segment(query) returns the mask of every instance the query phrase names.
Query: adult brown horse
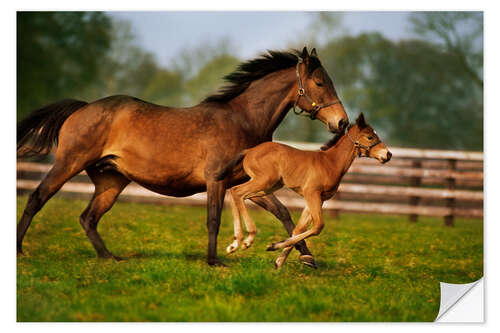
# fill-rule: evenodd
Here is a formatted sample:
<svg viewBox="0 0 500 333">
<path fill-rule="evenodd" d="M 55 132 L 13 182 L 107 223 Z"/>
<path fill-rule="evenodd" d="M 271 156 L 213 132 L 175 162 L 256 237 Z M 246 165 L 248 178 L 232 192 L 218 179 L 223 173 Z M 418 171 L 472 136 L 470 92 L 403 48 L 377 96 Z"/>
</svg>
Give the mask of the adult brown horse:
<svg viewBox="0 0 500 333">
<path fill-rule="evenodd" d="M 229 84 L 220 92 L 207 98 L 201 104 L 188 108 L 175 108 L 156 105 L 128 96 L 112 96 L 90 103 L 73 100 L 65 100 L 36 110 L 18 125 L 17 146 L 19 155 L 34 154 L 45 154 L 53 144 L 57 144 L 54 165 L 30 197 L 17 228 L 17 252 L 22 255 L 22 241 L 33 217 L 64 183 L 84 169 L 95 185 L 95 192 L 88 206 L 80 217 L 80 222 L 99 257 L 119 259 L 107 249 L 97 230 L 98 221 L 104 213 L 109 210 L 122 190 L 132 181 L 160 194 L 179 197 L 207 191 L 208 264 L 221 265 L 216 253 L 217 237 L 226 189 L 247 180 L 245 173 L 234 174 L 222 181 L 217 181 L 214 175 L 240 151 L 271 140 L 273 133 L 291 107 L 299 107 L 327 125 L 330 131 L 343 131 L 348 122 L 348 118 L 329 77 L 313 50 L 310 56 L 305 47 L 302 52 L 280 52 L 270 51 L 265 55 L 241 64 L 236 71 L 225 77 Z M 253 200 L 274 214 L 281 220 L 290 235 L 294 227 L 287 210 L 273 195 Z M 298 248 L 304 256 L 303 262 L 314 265 L 314 260 L 303 242 Z"/>
</svg>

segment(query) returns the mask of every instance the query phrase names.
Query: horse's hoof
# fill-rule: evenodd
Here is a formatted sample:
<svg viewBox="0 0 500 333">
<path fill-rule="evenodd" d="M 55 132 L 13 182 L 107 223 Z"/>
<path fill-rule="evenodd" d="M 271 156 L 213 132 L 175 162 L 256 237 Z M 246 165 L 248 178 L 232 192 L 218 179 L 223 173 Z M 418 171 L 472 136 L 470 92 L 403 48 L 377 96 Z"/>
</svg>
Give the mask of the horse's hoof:
<svg viewBox="0 0 500 333">
<path fill-rule="evenodd" d="M 111 259 L 117 261 L 117 262 L 125 260 L 123 258 L 116 256 L 110 253 L 104 253 L 102 254 L 98 254 L 98 258 L 101 259 Z"/>
<path fill-rule="evenodd" d="M 226 267 L 228 266 L 223 263 L 218 259 L 208 259 L 207 261 L 208 265 L 212 266 L 213 267 Z"/>
<path fill-rule="evenodd" d="M 299 258 L 299 259 L 303 264 L 313 268 L 317 269 L 318 267 L 313 256 L 311 255 L 301 255 Z"/>
<path fill-rule="evenodd" d="M 17 252 L 17 257 L 21 257 L 25 255 L 24 254 L 23 251 L 18 249 Z"/>
</svg>

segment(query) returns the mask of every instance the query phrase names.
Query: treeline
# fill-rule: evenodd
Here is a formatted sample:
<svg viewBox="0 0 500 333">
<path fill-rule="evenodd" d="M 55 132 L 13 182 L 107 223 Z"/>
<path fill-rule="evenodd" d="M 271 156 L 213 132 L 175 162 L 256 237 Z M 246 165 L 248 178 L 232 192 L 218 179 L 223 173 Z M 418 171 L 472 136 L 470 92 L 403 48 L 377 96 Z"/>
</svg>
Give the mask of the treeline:
<svg viewBox="0 0 500 333">
<path fill-rule="evenodd" d="M 298 47 L 302 43 L 317 47 L 320 58 L 331 77 L 352 119 L 362 110 L 384 139 L 392 145 L 427 148 L 483 150 L 483 84 L 482 13 L 455 13 L 417 13 L 410 16 L 411 26 L 415 33 L 413 39 L 393 41 L 378 33 L 355 35 L 330 33 L 340 30 L 341 20 L 336 16 L 323 13 L 312 19 L 311 31 L 315 36 L 303 36 L 293 43 Z M 159 104 L 177 106 L 187 106 L 196 104 L 223 84 L 222 77 L 235 69 L 237 64 L 243 60 L 236 57 L 230 43 L 226 41 L 180 52 L 177 61 L 168 68 L 161 66 L 153 55 L 137 46 L 128 22 L 113 20 L 104 13 L 42 12 L 18 13 L 17 62 L 17 118 L 21 118 L 29 111 L 62 98 L 72 97 L 90 101 L 113 94 L 128 94 Z M 300 141 L 322 141 L 330 137 L 321 123 L 295 116 L 291 111 L 276 133 L 276 138 Z"/>
</svg>

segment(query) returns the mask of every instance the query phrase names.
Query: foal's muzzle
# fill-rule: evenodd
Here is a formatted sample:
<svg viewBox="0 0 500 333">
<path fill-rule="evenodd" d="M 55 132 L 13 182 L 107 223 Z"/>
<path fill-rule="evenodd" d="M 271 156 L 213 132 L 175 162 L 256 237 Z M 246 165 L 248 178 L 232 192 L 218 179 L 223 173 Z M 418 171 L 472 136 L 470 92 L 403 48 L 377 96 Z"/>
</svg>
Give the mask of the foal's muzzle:
<svg viewBox="0 0 500 333">
<path fill-rule="evenodd" d="M 385 158 L 382 159 L 382 163 L 384 164 L 390 161 L 391 157 L 392 157 L 392 153 L 389 151 L 388 151 Z"/>
</svg>

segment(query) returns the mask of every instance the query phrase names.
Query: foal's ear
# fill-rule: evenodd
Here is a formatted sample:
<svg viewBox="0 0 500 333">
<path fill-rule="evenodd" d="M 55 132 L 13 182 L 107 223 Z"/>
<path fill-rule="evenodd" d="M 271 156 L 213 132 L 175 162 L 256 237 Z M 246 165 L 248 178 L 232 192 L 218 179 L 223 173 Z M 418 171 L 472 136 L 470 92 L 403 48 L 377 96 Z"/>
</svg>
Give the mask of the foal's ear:
<svg viewBox="0 0 500 333">
<path fill-rule="evenodd" d="M 366 125 L 365 119 L 363 113 L 360 113 L 360 114 L 357 119 L 356 122 L 356 123 L 360 129 L 361 129 L 367 126 Z"/>
<path fill-rule="evenodd" d="M 317 53 L 315 48 L 313 48 L 310 54 L 310 56 L 312 56 L 317 57 Z"/>
</svg>

